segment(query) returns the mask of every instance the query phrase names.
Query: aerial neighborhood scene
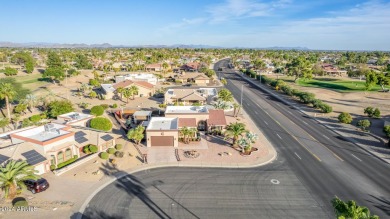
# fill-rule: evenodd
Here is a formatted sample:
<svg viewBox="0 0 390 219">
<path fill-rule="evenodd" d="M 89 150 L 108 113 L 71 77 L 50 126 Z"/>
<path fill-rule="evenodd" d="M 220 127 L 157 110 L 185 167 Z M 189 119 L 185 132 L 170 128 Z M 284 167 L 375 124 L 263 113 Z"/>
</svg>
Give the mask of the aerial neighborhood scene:
<svg viewBox="0 0 390 219">
<path fill-rule="evenodd" d="M 89 219 L 162 218 L 166 219 L 221 218 L 377 219 L 390 218 L 390 15 L 390 1 L 366 1 L 239 0 L 139 1 L 41 1 L 1 0 L 0 67 L 0 218 L 56 218 Z"/>
</svg>

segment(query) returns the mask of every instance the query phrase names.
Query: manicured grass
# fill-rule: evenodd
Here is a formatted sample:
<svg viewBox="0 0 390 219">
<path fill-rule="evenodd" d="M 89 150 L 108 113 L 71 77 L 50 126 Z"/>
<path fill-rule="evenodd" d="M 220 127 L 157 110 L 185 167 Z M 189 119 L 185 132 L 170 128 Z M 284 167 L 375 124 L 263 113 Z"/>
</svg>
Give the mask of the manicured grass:
<svg viewBox="0 0 390 219">
<path fill-rule="evenodd" d="M 301 86 L 310 87 L 316 87 L 321 88 L 330 89 L 341 92 L 366 91 L 365 90 L 365 81 L 361 81 L 343 80 L 327 78 L 323 78 L 319 79 L 305 80 L 301 79 L 297 80 L 297 84 Z M 382 89 L 379 85 L 375 85 L 370 91 L 378 91 Z"/>
<path fill-rule="evenodd" d="M 32 90 L 36 89 L 49 83 L 50 82 L 45 81 L 45 79 L 42 79 L 42 75 L 40 74 L 25 74 L 27 75 L 19 76 L 15 76 L 15 78 L 18 82 L 22 83 L 25 88 L 28 88 Z"/>
</svg>

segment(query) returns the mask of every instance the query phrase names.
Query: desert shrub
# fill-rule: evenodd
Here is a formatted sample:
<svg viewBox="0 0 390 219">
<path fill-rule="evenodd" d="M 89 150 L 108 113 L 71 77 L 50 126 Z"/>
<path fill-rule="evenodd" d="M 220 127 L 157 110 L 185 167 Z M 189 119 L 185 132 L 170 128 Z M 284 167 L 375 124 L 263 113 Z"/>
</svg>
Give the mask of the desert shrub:
<svg viewBox="0 0 390 219">
<path fill-rule="evenodd" d="M 114 154 L 116 158 L 117 157 L 122 158 L 124 156 L 124 152 L 120 151 L 116 151 Z"/>
<path fill-rule="evenodd" d="M 50 170 L 52 171 L 56 169 L 56 166 L 52 164 L 51 166 L 50 164 Z"/>
<path fill-rule="evenodd" d="M 103 115 L 104 111 L 104 110 L 103 106 L 99 105 L 92 107 L 90 112 L 92 115 L 99 116 Z"/>
<path fill-rule="evenodd" d="M 28 203 L 26 199 L 23 197 L 16 197 L 18 198 L 14 198 L 12 201 L 13 208 L 14 207 L 28 207 Z"/>
<path fill-rule="evenodd" d="M 295 95 L 296 96 L 297 96 L 300 101 L 306 104 L 310 103 L 315 99 L 315 95 L 313 93 L 305 92 L 300 92 Z"/>
<path fill-rule="evenodd" d="M 114 149 L 116 148 L 111 148 L 107 149 L 107 152 L 110 154 L 114 154 L 116 150 Z"/>
<path fill-rule="evenodd" d="M 376 118 L 380 118 L 381 113 L 379 109 L 377 108 L 375 108 L 373 112 L 373 117 Z"/>
<path fill-rule="evenodd" d="M 96 145 L 92 145 L 92 144 L 88 146 L 89 151 L 92 153 L 96 153 L 98 151 L 98 147 Z"/>
<path fill-rule="evenodd" d="M 119 106 L 115 103 L 110 107 L 113 108 L 117 108 Z"/>
<path fill-rule="evenodd" d="M 121 144 L 116 144 L 115 147 L 115 149 L 120 150 L 122 150 L 123 149 L 123 145 Z"/>
<path fill-rule="evenodd" d="M 322 112 L 325 113 L 329 113 L 333 111 L 333 110 L 332 106 L 328 105 L 329 104 L 322 103 L 319 107 Z"/>
<path fill-rule="evenodd" d="M 357 124 L 358 128 L 359 127 L 364 131 L 371 126 L 371 122 L 367 119 L 363 119 L 365 120 L 359 120 Z"/>
<path fill-rule="evenodd" d="M 168 106 L 165 104 L 159 104 L 159 108 L 166 108 Z"/>
<path fill-rule="evenodd" d="M 112 124 L 110 120 L 106 118 L 102 117 L 92 118 L 90 124 L 91 128 L 104 131 L 108 131 L 112 129 Z"/>
<path fill-rule="evenodd" d="M 102 106 L 104 110 L 108 109 L 109 107 L 109 105 L 107 104 L 102 104 L 99 106 Z"/>
<path fill-rule="evenodd" d="M 386 136 L 390 138 L 390 125 L 387 125 L 383 127 L 383 132 L 384 132 Z"/>
<path fill-rule="evenodd" d="M 318 99 L 314 99 L 311 103 L 313 106 L 313 107 L 317 109 L 320 108 L 321 105 L 324 104 L 322 101 Z"/>
<path fill-rule="evenodd" d="M 374 116 L 373 115 L 374 110 L 373 107 L 368 107 L 364 109 L 364 114 L 366 114 L 370 117 Z"/>
<path fill-rule="evenodd" d="M 29 120 L 34 123 L 38 123 L 41 119 L 41 115 L 34 115 L 30 117 Z"/>
<path fill-rule="evenodd" d="M 338 121 L 341 123 L 349 124 L 351 123 L 353 119 L 351 115 L 347 112 L 344 112 L 340 113 L 338 117 Z"/>
<path fill-rule="evenodd" d="M 89 148 L 89 146 L 84 146 L 83 148 L 83 152 L 86 154 L 92 153 L 91 152 Z"/>
<path fill-rule="evenodd" d="M 286 85 L 282 85 L 280 88 L 284 93 L 290 96 L 294 95 L 293 94 L 292 89 L 289 85 L 284 84 Z"/>
<path fill-rule="evenodd" d="M 109 154 L 106 152 L 101 152 L 100 154 L 100 158 L 103 159 L 107 160 L 109 158 Z"/>
</svg>

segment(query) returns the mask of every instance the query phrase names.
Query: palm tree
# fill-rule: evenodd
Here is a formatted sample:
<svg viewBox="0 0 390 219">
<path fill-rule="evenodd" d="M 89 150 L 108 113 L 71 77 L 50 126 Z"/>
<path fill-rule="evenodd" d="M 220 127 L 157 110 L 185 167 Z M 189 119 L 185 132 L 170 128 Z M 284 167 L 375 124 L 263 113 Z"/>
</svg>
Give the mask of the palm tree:
<svg viewBox="0 0 390 219">
<path fill-rule="evenodd" d="M 348 218 L 355 219 L 379 219 L 379 217 L 375 215 L 370 216 L 370 212 L 368 208 L 363 206 L 358 206 L 355 201 L 351 200 L 347 202 L 345 202 L 341 200 L 337 197 L 335 197 L 331 202 L 333 207 L 335 211 L 336 217 L 339 219 Z"/>
<path fill-rule="evenodd" d="M 218 99 L 223 100 L 221 101 L 229 102 L 233 101 L 234 98 L 233 97 L 232 93 L 228 90 L 224 88 L 222 89 L 218 92 Z"/>
<path fill-rule="evenodd" d="M 190 128 L 183 126 L 185 127 L 181 128 L 179 132 L 182 137 L 183 135 L 183 142 L 186 144 L 190 143 L 189 142 L 189 138 L 190 136 L 194 136 L 194 135 L 196 131 L 194 128 Z"/>
<path fill-rule="evenodd" d="M 2 128 L 3 132 L 5 132 L 5 128 L 9 125 L 10 121 L 8 119 L 4 118 L 3 118 L 1 119 L 0 120 L 0 128 Z"/>
<path fill-rule="evenodd" d="M 212 105 L 217 109 L 221 109 L 225 110 L 229 108 L 229 104 L 226 103 L 226 102 L 219 99 L 217 99 L 219 100 Z"/>
<path fill-rule="evenodd" d="M 35 180 L 39 178 L 35 173 L 34 167 L 30 165 L 25 161 L 20 161 L 11 160 L 7 164 L 0 167 L 0 186 L 5 193 L 5 197 L 11 199 L 15 197 L 18 188 L 27 189 L 23 181 L 31 179 Z"/>
<path fill-rule="evenodd" d="M 223 78 L 223 79 L 220 80 L 223 85 L 226 85 L 227 84 L 227 80 Z"/>
<path fill-rule="evenodd" d="M 123 93 L 125 89 L 123 87 L 119 87 L 116 89 L 116 93 L 120 94 L 120 95 L 121 101 L 123 97 Z"/>
<path fill-rule="evenodd" d="M 236 115 L 238 115 L 241 108 L 241 105 L 237 103 L 233 103 L 234 111 L 234 112 L 233 116 L 236 117 L 238 116 Z"/>
<path fill-rule="evenodd" d="M 122 93 L 123 93 L 123 96 L 127 99 L 127 103 L 129 103 L 129 99 L 132 95 L 132 91 L 128 88 L 125 88 Z"/>
<path fill-rule="evenodd" d="M 0 83 L 0 99 L 5 99 L 7 111 L 7 116 L 9 120 L 11 119 L 10 106 L 10 105 L 9 101 L 13 99 L 16 95 L 16 92 L 12 86 L 12 84 L 8 83 Z"/>
<path fill-rule="evenodd" d="M 139 88 L 137 86 L 133 85 L 131 86 L 129 87 L 131 88 L 129 88 L 131 92 L 132 98 L 134 101 L 134 95 L 138 94 L 139 90 Z"/>
<path fill-rule="evenodd" d="M 237 147 L 237 141 L 239 137 L 247 131 L 245 128 L 245 124 L 244 123 L 240 123 L 236 122 L 235 123 L 231 123 L 226 127 L 225 136 L 228 137 L 232 137 L 233 139 L 233 143 L 232 141 L 233 147 Z"/>
<path fill-rule="evenodd" d="M 37 101 L 37 99 L 35 95 L 31 94 L 27 94 L 26 97 L 25 102 L 27 105 L 30 112 L 33 112 L 34 107 L 35 108 Z"/>
</svg>

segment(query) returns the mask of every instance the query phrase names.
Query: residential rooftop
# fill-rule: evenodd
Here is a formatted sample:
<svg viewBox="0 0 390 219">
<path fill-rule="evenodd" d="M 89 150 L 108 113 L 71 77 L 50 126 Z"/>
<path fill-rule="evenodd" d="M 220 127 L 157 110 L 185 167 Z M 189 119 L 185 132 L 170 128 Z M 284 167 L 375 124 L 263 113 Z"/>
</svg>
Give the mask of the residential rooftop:
<svg viewBox="0 0 390 219">
<path fill-rule="evenodd" d="M 204 113 L 208 113 L 208 108 L 207 108 L 204 106 L 167 106 L 166 111 L 165 109 L 165 114 L 178 114 L 176 113 L 185 114 L 191 114 Z"/>
<path fill-rule="evenodd" d="M 72 112 L 68 113 L 57 116 L 57 120 L 53 121 L 56 123 L 61 124 L 65 124 L 72 123 L 83 120 L 92 118 L 94 117 L 93 115 L 76 112 Z"/>
<path fill-rule="evenodd" d="M 176 118 L 157 117 L 152 117 L 147 127 L 147 130 L 177 130 L 178 128 L 178 119 Z"/>
<path fill-rule="evenodd" d="M 37 127 L 36 127 L 19 132 L 11 134 L 12 138 L 13 137 L 19 138 L 18 137 L 30 139 L 40 142 L 44 142 L 53 139 L 57 138 L 64 135 L 70 134 L 72 132 L 63 129 L 68 127 L 69 126 L 54 123 L 50 123 L 45 125 Z"/>
</svg>

